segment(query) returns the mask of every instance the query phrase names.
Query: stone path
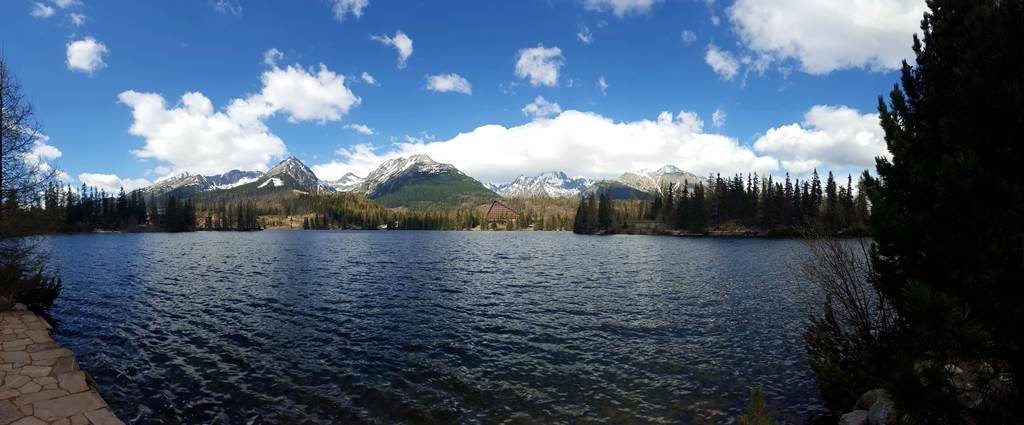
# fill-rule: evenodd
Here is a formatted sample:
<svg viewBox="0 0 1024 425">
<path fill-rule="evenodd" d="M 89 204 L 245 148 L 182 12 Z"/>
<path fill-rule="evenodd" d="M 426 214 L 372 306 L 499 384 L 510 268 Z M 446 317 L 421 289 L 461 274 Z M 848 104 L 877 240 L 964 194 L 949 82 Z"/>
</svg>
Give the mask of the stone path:
<svg viewBox="0 0 1024 425">
<path fill-rule="evenodd" d="M 0 383 L 0 425 L 39 425 L 43 424 L 62 425 L 80 425 L 90 424 L 101 425 L 124 424 L 111 411 L 95 389 L 88 382 L 84 373 L 79 368 L 71 351 L 58 345 L 51 337 L 52 328 L 46 321 L 27 311 L 8 311 L 0 313 Z"/>
</svg>

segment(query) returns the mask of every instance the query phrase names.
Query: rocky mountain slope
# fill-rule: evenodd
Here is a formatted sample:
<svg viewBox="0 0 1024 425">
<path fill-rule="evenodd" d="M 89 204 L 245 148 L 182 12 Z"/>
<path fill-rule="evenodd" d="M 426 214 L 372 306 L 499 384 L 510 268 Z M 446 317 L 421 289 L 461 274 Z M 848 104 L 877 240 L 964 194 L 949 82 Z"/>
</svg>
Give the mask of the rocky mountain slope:
<svg viewBox="0 0 1024 425">
<path fill-rule="evenodd" d="M 537 176 L 531 176 L 521 175 L 511 182 L 493 187 L 491 189 L 503 197 L 540 198 L 579 198 L 592 183 L 589 179 L 578 177 L 573 178 L 560 171 L 552 171 L 543 173 Z"/>
<path fill-rule="evenodd" d="M 478 181 L 467 176 L 450 164 L 439 163 L 425 155 L 413 155 L 407 158 L 398 158 L 387 161 L 372 172 L 361 182 L 355 185 L 352 191 L 362 193 L 387 207 L 405 207 L 428 204 L 459 204 L 468 202 L 487 201 L 498 196 Z"/>
</svg>

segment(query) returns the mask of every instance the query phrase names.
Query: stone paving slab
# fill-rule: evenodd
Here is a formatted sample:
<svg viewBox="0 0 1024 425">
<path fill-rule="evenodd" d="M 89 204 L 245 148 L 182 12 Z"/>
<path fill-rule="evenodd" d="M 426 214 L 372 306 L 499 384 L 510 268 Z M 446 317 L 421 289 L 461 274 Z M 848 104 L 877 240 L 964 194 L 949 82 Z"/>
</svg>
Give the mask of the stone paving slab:
<svg viewBox="0 0 1024 425">
<path fill-rule="evenodd" d="M 0 425 L 123 425 L 95 389 L 89 385 L 85 375 L 79 368 L 71 351 L 56 344 L 51 337 L 52 328 L 46 321 L 27 311 L 0 311 Z"/>
</svg>

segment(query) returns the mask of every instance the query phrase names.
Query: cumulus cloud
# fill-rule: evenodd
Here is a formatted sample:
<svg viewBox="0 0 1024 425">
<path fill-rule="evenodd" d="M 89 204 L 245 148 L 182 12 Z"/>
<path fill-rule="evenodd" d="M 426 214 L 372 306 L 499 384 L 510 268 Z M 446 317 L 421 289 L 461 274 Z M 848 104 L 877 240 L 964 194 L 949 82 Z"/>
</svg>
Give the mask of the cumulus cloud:
<svg viewBox="0 0 1024 425">
<path fill-rule="evenodd" d="M 277 67 L 277 61 L 282 60 L 284 56 L 283 52 L 275 48 L 271 48 L 264 53 L 264 57 L 263 61 L 265 65 L 272 67 Z"/>
<path fill-rule="evenodd" d="M 589 10 L 602 11 L 611 11 L 617 16 L 621 17 L 630 14 L 641 14 L 650 12 L 653 5 L 660 0 L 584 0 L 584 7 Z"/>
<path fill-rule="evenodd" d="M 888 152 L 877 113 L 862 114 L 856 110 L 845 106 L 834 106 L 818 105 L 811 108 L 804 116 L 804 123 L 795 123 L 770 129 L 755 141 L 753 147 L 758 152 L 771 155 L 781 160 L 783 167 L 795 174 L 807 174 L 815 168 L 849 168 L 853 172 L 874 167 L 876 156 L 887 156 Z"/>
<path fill-rule="evenodd" d="M 397 30 L 394 36 L 383 35 L 371 36 L 371 39 L 393 47 L 398 51 L 398 68 L 401 69 L 406 68 L 407 60 L 413 52 L 413 40 L 400 30 Z"/>
<path fill-rule="evenodd" d="M 124 179 L 112 174 L 86 173 L 81 173 L 78 177 L 79 181 L 91 187 L 95 187 L 108 193 L 116 193 L 123 187 L 125 191 L 129 191 L 141 188 L 146 187 L 153 183 L 148 180 L 143 178 L 131 179 Z"/>
<path fill-rule="evenodd" d="M 283 111 L 288 113 L 290 122 L 311 121 L 325 122 L 338 120 L 362 101 L 345 84 L 345 77 L 329 70 L 322 63 L 316 73 L 297 66 L 289 66 L 283 69 L 275 67 L 262 75 L 263 89 L 261 97 L 273 111 Z"/>
<path fill-rule="evenodd" d="M 369 0 L 332 0 L 332 10 L 336 19 L 339 21 L 344 21 L 345 16 L 350 14 L 358 19 L 363 15 L 363 9 L 369 5 Z"/>
<path fill-rule="evenodd" d="M 560 68 L 564 65 L 564 59 L 561 54 L 561 50 L 557 47 L 545 48 L 541 43 L 537 47 L 520 49 L 517 61 L 515 68 L 515 72 L 518 77 L 524 79 L 528 79 L 533 86 L 556 86 L 558 80 Z"/>
<path fill-rule="evenodd" d="M 370 74 L 369 73 L 364 71 L 361 75 L 361 78 L 365 83 L 376 86 L 379 85 L 378 81 Z"/>
<path fill-rule="evenodd" d="M 49 144 L 49 137 L 42 134 L 37 134 L 32 149 L 19 155 L 19 157 L 29 168 L 37 170 L 44 175 L 53 172 L 58 180 L 65 181 L 69 181 L 70 177 L 62 170 L 55 170 L 51 164 L 51 162 L 62 156 L 62 152 L 57 148 Z"/>
<path fill-rule="evenodd" d="M 53 0 L 54 4 L 63 9 L 68 8 L 74 6 L 82 6 L 82 2 L 79 0 Z"/>
<path fill-rule="evenodd" d="M 314 167 L 314 172 L 335 178 L 349 172 L 364 176 L 387 159 L 414 154 L 426 154 L 439 161 L 451 163 L 469 175 L 484 181 L 495 182 L 508 181 L 522 173 L 530 174 L 559 169 L 573 175 L 584 175 L 597 178 L 613 178 L 625 171 L 658 167 L 673 164 L 700 175 L 712 172 L 770 172 L 778 169 L 778 161 L 770 156 L 759 155 L 733 138 L 703 132 L 703 123 L 696 114 L 688 112 L 673 113 L 663 112 L 656 119 L 627 122 L 618 122 L 594 113 L 569 110 L 548 119 L 537 119 L 519 126 L 485 125 L 447 140 L 427 141 L 412 139 L 393 144 L 387 152 L 379 152 L 370 145 L 358 145 L 338 151 L 340 159 Z"/>
<path fill-rule="evenodd" d="M 682 41 L 685 46 L 689 46 L 694 43 L 697 39 L 696 35 L 693 31 L 689 30 L 684 30 L 681 34 Z"/>
<path fill-rule="evenodd" d="M 723 80 L 730 80 L 736 76 L 739 70 L 740 64 L 730 52 L 719 49 L 715 44 L 709 44 L 705 56 L 705 61 Z"/>
<path fill-rule="evenodd" d="M 32 8 L 30 13 L 32 17 L 39 18 L 47 18 L 52 17 L 55 13 L 55 9 L 51 6 L 39 2 L 35 2 Z"/>
<path fill-rule="evenodd" d="M 344 127 L 355 131 L 361 134 L 366 135 L 373 135 L 375 130 L 363 124 L 352 123 L 354 124 L 349 124 Z"/>
<path fill-rule="evenodd" d="M 86 73 L 91 75 L 96 71 L 105 67 L 107 65 L 103 60 L 103 56 L 108 53 L 107 47 L 101 42 L 97 41 L 90 37 L 84 39 L 71 42 L 66 45 L 66 63 L 69 70 Z"/>
<path fill-rule="evenodd" d="M 321 123 L 340 119 L 361 100 L 345 86 L 345 77 L 328 70 L 322 63 L 318 70 L 307 70 L 297 66 L 269 69 L 262 74 L 262 91 L 247 97 L 233 99 L 224 110 L 215 111 L 211 101 L 203 93 L 193 92 L 184 94 L 177 105 L 169 106 L 160 94 L 126 91 L 119 94 L 119 100 L 132 109 L 133 119 L 129 132 L 145 139 L 144 147 L 133 152 L 138 158 L 155 160 L 170 166 L 165 169 L 177 174 L 185 171 L 204 174 L 222 173 L 233 169 L 254 170 L 266 169 L 269 162 L 284 155 L 286 151 L 283 141 L 268 129 L 263 120 L 279 113 L 286 115 L 289 122 L 313 121 Z"/>
<path fill-rule="evenodd" d="M 463 77 L 455 73 L 448 74 L 428 75 L 426 89 L 437 92 L 454 92 L 468 95 L 472 95 L 472 88 L 470 82 Z"/>
<path fill-rule="evenodd" d="M 548 101 L 541 96 L 537 96 L 534 101 L 527 105 L 521 110 L 524 114 L 534 119 L 543 118 L 560 114 L 562 111 L 561 107 L 556 103 L 552 103 Z"/>
<path fill-rule="evenodd" d="M 593 39 L 593 35 L 590 29 L 585 25 L 583 25 L 576 35 L 578 40 L 583 44 L 588 45 L 592 43 Z"/>
<path fill-rule="evenodd" d="M 609 86 L 604 76 L 600 76 L 600 77 L 597 82 L 598 87 L 602 95 L 606 95 L 606 92 Z"/>
<path fill-rule="evenodd" d="M 720 108 L 717 108 L 712 115 L 712 123 L 715 128 L 718 128 L 725 124 L 727 116 L 726 112 Z"/>
<path fill-rule="evenodd" d="M 814 0 L 737 0 L 727 11 L 736 31 L 747 48 L 757 52 L 768 54 L 777 59 L 793 59 L 799 62 L 803 71 L 812 74 L 824 74 L 838 69 L 861 68 L 876 70 L 898 69 L 901 59 L 910 56 L 911 35 L 917 30 L 926 7 L 926 3 L 918 0 L 854 0 L 842 2 L 825 2 Z"/>
</svg>

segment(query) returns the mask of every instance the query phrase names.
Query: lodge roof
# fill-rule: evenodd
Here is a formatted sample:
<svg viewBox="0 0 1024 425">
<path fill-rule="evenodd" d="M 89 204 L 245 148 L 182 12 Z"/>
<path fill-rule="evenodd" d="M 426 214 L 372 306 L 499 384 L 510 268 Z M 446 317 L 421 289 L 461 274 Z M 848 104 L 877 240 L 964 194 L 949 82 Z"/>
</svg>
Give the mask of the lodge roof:
<svg viewBox="0 0 1024 425">
<path fill-rule="evenodd" d="M 487 212 L 486 217 L 487 221 L 491 222 L 496 221 L 500 221 L 519 220 L 519 213 L 510 207 L 498 201 L 493 201 Z"/>
</svg>

